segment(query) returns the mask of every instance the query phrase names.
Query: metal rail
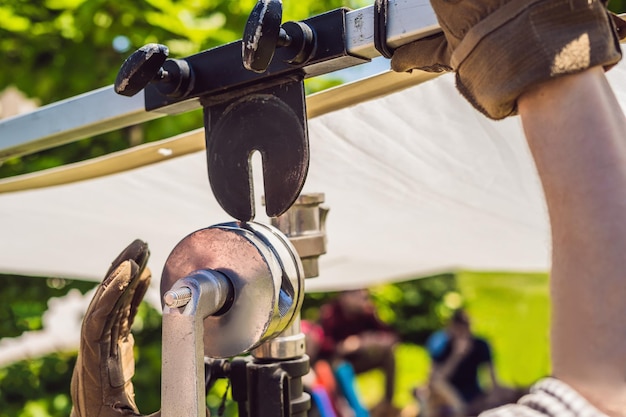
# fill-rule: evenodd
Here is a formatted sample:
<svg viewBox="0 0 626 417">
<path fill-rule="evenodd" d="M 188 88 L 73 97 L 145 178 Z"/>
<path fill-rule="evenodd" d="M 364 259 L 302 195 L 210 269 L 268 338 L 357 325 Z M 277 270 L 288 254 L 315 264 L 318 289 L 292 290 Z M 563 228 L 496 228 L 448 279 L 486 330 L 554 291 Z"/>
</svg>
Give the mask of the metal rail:
<svg viewBox="0 0 626 417">
<path fill-rule="evenodd" d="M 0 121 L 0 162 L 6 159 L 47 149 L 82 139 L 86 137 L 108 132 L 157 118 L 164 115 L 154 112 L 146 112 L 144 106 L 144 93 L 142 92 L 131 98 L 119 96 L 114 92 L 112 87 L 108 86 L 39 108 L 31 112 Z"/>
<path fill-rule="evenodd" d="M 95 135 L 108 132 L 161 117 L 166 114 L 156 111 L 147 111 L 145 105 L 145 95 L 143 90 L 132 98 L 119 96 L 114 93 L 112 86 L 102 88 L 42 107 L 32 112 L 0 121 L 0 162 L 6 159 L 47 149 Z M 387 43 L 393 48 L 439 31 L 436 18 L 428 0 L 398 0 L 389 3 L 387 26 Z M 374 45 L 374 6 L 369 6 L 346 13 L 346 49 L 349 54 L 361 58 L 369 59 L 380 55 Z M 202 107 L 197 99 L 183 104 L 176 111 L 187 111 Z"/>
</svg>

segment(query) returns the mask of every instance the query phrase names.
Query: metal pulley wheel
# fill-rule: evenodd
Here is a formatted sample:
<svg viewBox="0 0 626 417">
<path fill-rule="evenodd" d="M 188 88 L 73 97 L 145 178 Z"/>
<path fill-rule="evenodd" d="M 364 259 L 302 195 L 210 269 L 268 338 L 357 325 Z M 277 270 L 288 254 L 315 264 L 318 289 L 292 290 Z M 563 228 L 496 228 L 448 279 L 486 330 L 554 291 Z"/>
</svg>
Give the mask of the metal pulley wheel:
<svg viewBox="0 0 626 417">
<path fill-rule="evenodd" d="M 275 227 L 257 223 L 234 222 L 213 226 L 193 232 L 182 240 L 172 251 L 165 264 L 161 282 L 161 293 L 162 297 L 180 279 L 200 270 L 215 270 L 226 276 L 232 285 L 233 296 L 220 311 L 204 320 L 204 348 L 205 356 L 217 358 L 232 357 L 249 351 L 285 330 L 298 315 L 304 295 L 304 276 L 301 263 L 296 251 L 287 238 Z"/>
</svg>

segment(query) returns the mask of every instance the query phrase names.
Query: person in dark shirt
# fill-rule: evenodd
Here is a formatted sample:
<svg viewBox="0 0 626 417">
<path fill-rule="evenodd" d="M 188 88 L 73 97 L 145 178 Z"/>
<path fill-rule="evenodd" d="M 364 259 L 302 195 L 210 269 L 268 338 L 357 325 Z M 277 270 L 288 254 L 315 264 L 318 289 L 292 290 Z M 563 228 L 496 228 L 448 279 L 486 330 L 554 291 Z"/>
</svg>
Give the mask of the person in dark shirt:
<svg viewBox="0 0 626 417">
<path fill-rule="evenodd" d="M 454 314 L 446 332 L 448 336 L 447 341 L 437 355 L 432 357 L 433 365 L 430 380 L 430 388 L 432 393 L 442 400 L 455 416 L 465 415 L 475 402 L 479 401 L 485 394 L 478 381 L 478 375 L 480 368 L 484 366 L 488 368 L 493 388 L 497 388 L 498 384 L 495 374 L 490 347 L 487 341 L 472 334 L 469 319 L 464 311 L 458 310 Z"/>
<path fill-rule="evenodd" d="M 345 361 L 351 364 L 356 374 L 375 369 L 381 369 L 385 376 L 385 395 L 381 406 L 391 406 L 395 387 L 395 365 L 394 348 L 398 341 L 395 331 L 379 319 L 367 290 L 361 289 L 341 292 L 336 299 L 329 303 L 322 306 L 320 313 L 320 324 L 323 329 L 324 336 L 319 355 L 333 363 Z"/>
</svg>

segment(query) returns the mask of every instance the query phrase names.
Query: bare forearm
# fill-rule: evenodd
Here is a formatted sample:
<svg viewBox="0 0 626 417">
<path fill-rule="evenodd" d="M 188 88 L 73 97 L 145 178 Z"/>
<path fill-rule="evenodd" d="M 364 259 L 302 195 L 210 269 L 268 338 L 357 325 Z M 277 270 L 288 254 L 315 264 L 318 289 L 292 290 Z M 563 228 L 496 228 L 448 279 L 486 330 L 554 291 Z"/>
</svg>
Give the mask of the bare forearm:
<svg viewBox="0 0 626 417">
<path fill-rule="evenodd" d="M 492 385 L 492 389 L 496 389 L 499 388 L 499 384 L 498 380 L 496 376 L 495 369 L 494 365 L 491 363 L 490 362 L 488 366 L 489 370 L 489 373 Z"/>
<path fill-rule="evenodd" d="M 463 356 L 452 353 L 446 361 L 435 367 L 435 374 L 439 377 L 444 379 L 448 379 L 453 374 L 457 367 Z"/>
<path fill-rule="evenodd" d="M 606 412 L 617 415 L 626 408 L 626 302 L 626 139 L 626 121 L 601 69 L 595 68 L 583 73 L 554 80 L 525 94 L 519 101 L 519 110 L 527 137 L 543 186 L 551 220 L 553 251 L 551 286 L 552 298 L 552 359 L 554 375 L 571 385 Z"/>
</svg>

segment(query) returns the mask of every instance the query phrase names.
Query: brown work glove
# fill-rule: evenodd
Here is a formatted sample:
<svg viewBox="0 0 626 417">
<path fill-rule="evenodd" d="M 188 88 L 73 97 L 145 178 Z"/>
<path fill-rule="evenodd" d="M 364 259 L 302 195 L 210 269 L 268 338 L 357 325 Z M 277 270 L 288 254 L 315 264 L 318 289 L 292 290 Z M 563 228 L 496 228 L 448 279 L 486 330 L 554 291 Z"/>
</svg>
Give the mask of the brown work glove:
<svg viewBox="0 0 626 417">
<path fill-rule="evenodd" d="M 102 283 L 97 289 L 96 293 L 88 308 L 83 321 L 79 353 L 71 383 L 71 395 L 73 403 L 71 417 L 123 417 L 140 415 L 135 404 L 133 386 L 131 380 L 134 373 L 133 338 L 130 330 L 139 305 L 149 285 L 151 274 L 146 265 L 149 255 L 147 244 L 139 240 L 135 240 L 114 260 Z"/>
<path fill-rule="evenodd" d="M 501 119 L 516 113 L 516 101 L 523 92 L 538 84 L 558 76 L 580 72 L 594 66 L 603 66 L 606 70 L 621 60 L 621 51 L 617 33 L 626 36 L 626 23 L 606 11 L 606 1 L 598 0 L 430 0 L 443 32 L 398 48 L 392 58 L 392 70 L 403 72 L 418 69 L 431 72 L 456 71 L 457 87 L 473 106 L 490 118 Z"/>
</svg>

